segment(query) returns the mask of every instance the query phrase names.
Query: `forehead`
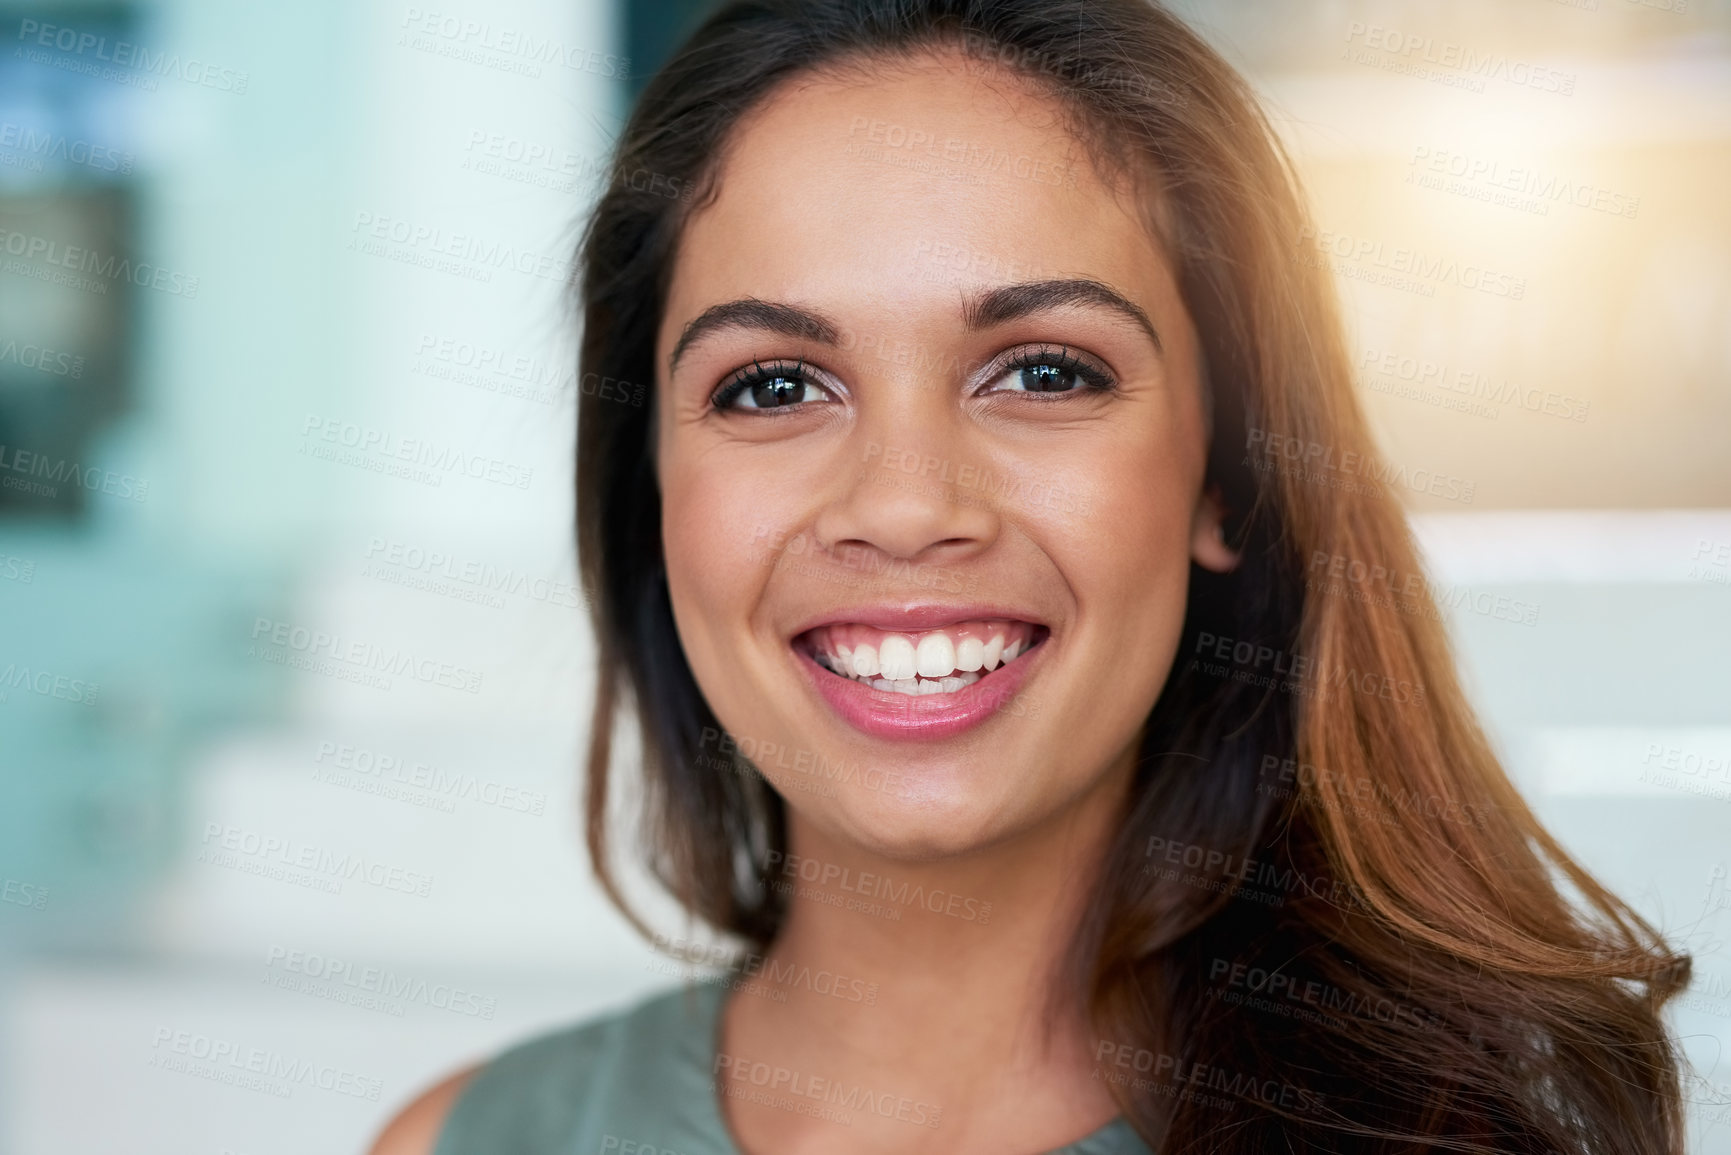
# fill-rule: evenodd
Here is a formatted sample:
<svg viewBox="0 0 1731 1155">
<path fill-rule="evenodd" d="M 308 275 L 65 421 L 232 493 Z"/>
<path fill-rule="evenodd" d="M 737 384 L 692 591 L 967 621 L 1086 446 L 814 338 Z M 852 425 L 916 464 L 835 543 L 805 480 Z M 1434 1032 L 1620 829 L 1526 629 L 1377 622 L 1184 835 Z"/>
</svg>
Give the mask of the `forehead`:
<svg viewBox="0 0 1731 1155">
<path fill-rule="evenodd" d="M 823 70 L 789 81 L 739 123 L 722 153 L 716 199 L 693 215 L 682 237 L 659 349 L 664 356 L 677 326 L 714 302 L 748 296 L 813 303 L 901 310 L 958 308 L 958 287 L 1080 276 L 1101 280 L 1155 310 L 1170 283 L 1163 254 L 1144 223 L 1134 192 L 1122 182 L 1109 187 L 1060 106 L 1018 76 L 947 54 L 920 55 L 885 66 Z"/>
</svg>

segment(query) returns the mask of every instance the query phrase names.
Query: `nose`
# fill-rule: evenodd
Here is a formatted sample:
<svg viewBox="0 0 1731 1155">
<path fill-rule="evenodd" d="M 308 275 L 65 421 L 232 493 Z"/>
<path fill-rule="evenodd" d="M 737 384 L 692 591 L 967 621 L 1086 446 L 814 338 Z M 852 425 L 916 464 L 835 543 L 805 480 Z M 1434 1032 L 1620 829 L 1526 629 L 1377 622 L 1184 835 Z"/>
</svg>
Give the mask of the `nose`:
<svg viewBox="0 0 1731 1155">
<path fill-rule="evenodd" d="M 947 565 L 961 563 L 987 550 L 1000 533 L 1000 516 L 985 490 L 991 476 L 977 452 L 972 455 L 954 420 L 923 412 L 920 420 L 855 426 L 845 450 L 852 458 L 842 467 L 846 482 L 818 514 L 812 529 L 819 544 L 831 550 L 866 548 L 896 560 Z"/>
</svg>

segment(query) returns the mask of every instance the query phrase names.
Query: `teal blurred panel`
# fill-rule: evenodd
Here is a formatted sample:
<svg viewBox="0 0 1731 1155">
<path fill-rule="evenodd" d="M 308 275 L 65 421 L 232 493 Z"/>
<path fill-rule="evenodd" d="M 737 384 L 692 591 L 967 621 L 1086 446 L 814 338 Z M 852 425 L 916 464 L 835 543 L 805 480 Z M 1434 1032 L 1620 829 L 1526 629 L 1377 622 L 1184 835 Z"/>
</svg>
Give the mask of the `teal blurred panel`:
<svg viewBox="0 0 1731 1155">
<path fill-rule="evenodd" d="M 141 945 L 148 898 L 174 853 L 188 764 L 213 737 L 240 725 L 274 722 L 288 707 L 290 672 L 245 656 L 251 623 L 285 613 L 299 558 L 330 503 L 318 477 L 296 485 L 259 465 L 308 410 L 340 392 L 344 299 L 332 237 L 348 205 L 340 198 L 356 136 L 352 69 L 342 67 L 346 27 L 373 17 L 330 2 L 272 8 L 185 0 L 144 4 L 38 3 L 0 8 L 0 242 L 17 235 L 26 251 L 0 269 L 0 583 L 0 951 L 128 952 Z"/>
<path fill-rule="evenodd" d="M 285 583 L 267 567 L 247 566 L 231 558 L 167 551 L 150 541 L 65 531 L 0 529 L 0 575 L 12 569 L 29 579 L 0 577 L 0 885 L 14 882 L 12 898 L 0 904 L 0 941 L 10 947 L 109 952 L 126 949 L 136 931 L 136 909 L 170 859 L 186 758 L 204 736 L 237 723 L 274 718 L 283 708 L 286 670 L 246 659 L 242 640 L 253 617 L 270 613 L 285 595 Z"/>
</svg>

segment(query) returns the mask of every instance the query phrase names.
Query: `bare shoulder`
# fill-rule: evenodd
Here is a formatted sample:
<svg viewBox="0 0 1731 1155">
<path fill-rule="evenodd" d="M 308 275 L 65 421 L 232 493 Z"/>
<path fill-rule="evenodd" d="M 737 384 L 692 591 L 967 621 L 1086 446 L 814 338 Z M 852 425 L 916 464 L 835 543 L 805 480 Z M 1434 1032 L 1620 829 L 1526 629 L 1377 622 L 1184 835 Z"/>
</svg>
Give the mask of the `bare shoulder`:
<svg viewBox="0 0 1731 1155">
<path fill-rule="evenodd" d="M 445 1120 L 465 1085 L 478 1068 L 470 1067 L 448 1077 L 425 1091 L 403 1108 L 382 1131 L 370 1149 L 369 1155 L 431 1155 Z"/>
</svg>

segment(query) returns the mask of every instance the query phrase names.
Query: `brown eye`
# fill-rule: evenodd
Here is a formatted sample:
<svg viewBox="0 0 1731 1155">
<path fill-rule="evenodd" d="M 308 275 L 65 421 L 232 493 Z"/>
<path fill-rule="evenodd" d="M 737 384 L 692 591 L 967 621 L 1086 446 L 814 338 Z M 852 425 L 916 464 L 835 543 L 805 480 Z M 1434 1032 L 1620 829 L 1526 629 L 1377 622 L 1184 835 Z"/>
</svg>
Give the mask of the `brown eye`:
<svg viewBox="0 0 1731 1155">
<path fill-rule="evenodd" d="M 1037 364 L 1023 367 L 1015 372 L 1020 388 L 1025 391 L 1036 392 L 1064 392 L 1082 386 L 1079 374 L 1052 364 Z"/>
<path fill-rule="evenodd" d="M 714 407 L 719 410 L 763 410 L 785 408 L 805 403 L 828 400 L 831 395 L 813 380 L 803 364 L 788 366 L 771 364 L 767 366 L 754 363 L 751 367 L 740 371 L 714 394 Z"/>
<path fill-rule="evenodd" d="M 1103 368 L 1063 348 L 1046 348 L 1021 353 L 1011 360 L 995 380 L 992 392 L 1019 392 L 1055 394 L 1111 389 L 1114 383 L 1111 377 Z"/>
</svg>

